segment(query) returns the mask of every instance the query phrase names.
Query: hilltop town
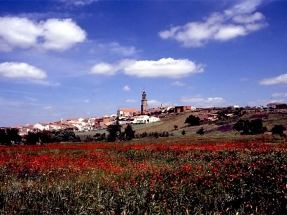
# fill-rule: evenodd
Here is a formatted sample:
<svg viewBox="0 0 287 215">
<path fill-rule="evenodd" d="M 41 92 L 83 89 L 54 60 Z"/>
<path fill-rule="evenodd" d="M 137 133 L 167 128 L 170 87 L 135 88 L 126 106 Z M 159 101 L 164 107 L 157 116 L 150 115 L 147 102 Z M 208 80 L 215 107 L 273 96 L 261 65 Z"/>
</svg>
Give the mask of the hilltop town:
<svg viewBox="0 0 287 215">
<path fill-rule="evenodd" d="M 103 130 L 109 126 L 117 122 L 122 125 L 129 124 L 139 124 L 154 123 L 166 118 L 178 115 L 178 114 L 192 112 L 198 116 L 203 121 L 210 123 L 218 121 L 223 116 L 227 118 L 231 118 L 237 115 L 244 110 L 245 113 L 260 112 L 266 111 L 270 112 L 274 111 L 284 113 L 287 111 L 287 104 L 275 102 L 267 104 L 267 107 L 245 107 L 245 108 L 237 106 L 229 107 L 198 108 L 189 105 L 177 106 L 167 106 L 161 105 L 160 107 L 150 108 L 148 107 L 148 103 L 146 91 L 143 89 L 140 110 L 133 108 L 119 108 L 116 113 L 109 116 L 105 115 L 101 117 L 81 118 L 69 118 L 65 120 L 62 119 L 56 122 L 39 122 L 35 124 L 28 124 L 21 126 L 16 126 L 10 127 L 18 129 L 19 135 L 23 136 L 27 135 L 29 131 L 56 131 L 68 129 L 71 129 L 75 132 L 83 132 Z"/>
<path fill-rule="evenodd" d="M 119 108 L 116 113 L 109 116 L 105 115 L 101 117 L 81 118 L 69 118 L 65 120 L 62 119 L 58 121 L 54 122 L 39 122 L 35 124 L 28 124 L 21 126 L 15 126 L 11 127 L 19 130 L 19 135 L 23 136 L 27 135 L 29 131 L 44 131 L 42 130 L 51 131 L 55 131 L 68 129 L 72 129 L 76 132 L 80 132 L 95 131 L 105 129 L 110 125 L 115 123 L 116 119 L 121 125 L 128 124 L 141 124 L 158 122 L 162 118 L 166 117 L 166 114 L 184 112 L 193 110 L 196 108 L 189 106 L 166 106 L 162 105 L 159 107 L 153 108 L 149 108 L 148 105 L 147 95 L 145 90 L 143 90 L 142 95 L 140 110 L 133 108 Z M 1 129 L 5 129 L 4 127 Z"/>
</svg>

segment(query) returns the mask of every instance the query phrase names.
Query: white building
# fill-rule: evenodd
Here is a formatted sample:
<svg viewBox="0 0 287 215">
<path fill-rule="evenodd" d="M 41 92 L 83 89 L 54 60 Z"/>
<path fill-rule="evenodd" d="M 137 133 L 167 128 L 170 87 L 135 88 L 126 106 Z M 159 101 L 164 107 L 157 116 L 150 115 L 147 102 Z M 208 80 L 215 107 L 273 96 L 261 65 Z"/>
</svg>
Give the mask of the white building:
<svg viewBox="0 0 287 215">
<path fill-rule="evenodd" d="M 33 127 L 36 129 L 38 129 L 42 131 L 45 130 L 49 130 L 50 128 L 49 123 L 36 123 Z"/>
<path fill-rule="evenodd" d="M 159 121 L 159 118 L 157 117 L 151 116 L 151 117 L 146 115 L 142 115 L 140 116 L 135 116 L 133 121 L 131 122 L 134 124 L 140 124 L 151 123 Z"/>
</svg>

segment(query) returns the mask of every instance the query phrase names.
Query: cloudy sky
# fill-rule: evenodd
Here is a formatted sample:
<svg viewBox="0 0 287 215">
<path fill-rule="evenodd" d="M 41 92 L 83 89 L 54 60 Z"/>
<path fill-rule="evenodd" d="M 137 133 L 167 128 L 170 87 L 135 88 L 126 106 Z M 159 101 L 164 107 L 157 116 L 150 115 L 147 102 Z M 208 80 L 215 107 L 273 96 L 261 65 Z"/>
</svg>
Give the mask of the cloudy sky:
<svg viewBox="0 0 287 215">
<path fill-rule="evenodd" d="M 231 105 L 248 106 L 263 106 L 272 101 L 287 102 L 287 1 L 275 0 L 225 0 L 199 1 L 195 0 L 149 1 L 141 0 L 137 1 L 71 0 L 48 0 L 34 1 L 0 0 L 0 126 L 10 126 L 58 121 L 62 118 L 103 116 L 112 114 L 122 107 L 140 109 L 141 91 L 146 89 L 149 106 L 170 105 L 189 105 L 197 107 L 227 106 Z"/>
</svg>

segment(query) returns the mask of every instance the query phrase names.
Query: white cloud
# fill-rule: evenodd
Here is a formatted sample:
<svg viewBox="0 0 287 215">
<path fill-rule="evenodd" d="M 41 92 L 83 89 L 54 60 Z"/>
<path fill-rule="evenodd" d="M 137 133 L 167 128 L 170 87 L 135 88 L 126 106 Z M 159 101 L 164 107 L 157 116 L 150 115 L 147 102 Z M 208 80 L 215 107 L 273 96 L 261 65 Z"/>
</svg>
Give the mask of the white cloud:
<svg viewBox="0 0 287 215">
<path fill-rule="evenodd" d="M 0 76 L 2 76 L 8 78 L 24 78 L 39 79 L 43 79 L 47 77 L 45 71 L 25 63 L 11 62 L 0 63 Z"/>
<path fill-rule="evenodd" d="M 243 14 L 250 13 L 254 12 L 259 5 L 264 1 L 262 0 L 251 0 L 253 1 L 248 0 L 244 0 L 242 1 L 238 4 L 233 7 L 230 11 L 232 11 L 232 13 L 237 14 Z"/>
<path fill-rule="evenodd" d="M 34 46 L 37 42 L 37 37 L 42 34 L 42 29 L 34 22 L 26 18 L 12 17 L 0 17 L 0 32 L 1 46 L 5 46 L 6 48 L 4 49 L 12 49 L 12 47 L 27 48 Z"/>
<path fill-rule="evenodd" d="M 153 61 L 145 60 L 139 61 L 127 59 L 123 60 L 116 64 L 112 64 L 102 63 L 97 64 L 91 68 L 89 74 L 113 75 L 122 70 L 124 74 L 133 76 L 142 77 L 147 77 L 154 78 L 159 77 L 178 78 L 185 77 L 194 73 L 200 73 L 204 71 L 204 66 L 200 64 L 197 65 L 193 62 L 186 59 L 180 59 L 176 60 L 172 58 L 163 58 L 157 61 Z"/>
<path fill-rule="evenodd" d="M 24 96 L 24 98 L 34 102 L 37 101 L 38 101 L 38 99 L 26 96 Z"/>
<path fill-rule="evenodd" d="M 286 84 L 287 82 L 287 74 L 282 74 L 282 75 L 275 77 L 261 80 L 259 83 L 262 85 L 266 85 L 281 84 Z"/>
<path fill-rule="evenodd" d="M 91 47 L 89 51 L 90 54 L 96 54 L 94 53 L 100 54 L 104 54 L 117 55 L 125 57 L 130 57 L 137 56 L 135 55 L 141 51 L 139 50 L 138 50 L 133 46 L 123 46 L 116 42 L 112 42 L 114 43 L 103 44 L 103 43 L 96 44 L 96 46 L 95 47 Z"/>
<path fill-rule="evenodd" d="M 98 64 L 97 64 L 91 68 L 89 74 L 93 74 L 104 75 L 110 76 L 115 74 L 117 70 L 113 65 L 105 63 L 100 63 Z"/>
<path fill-rule="evenodd" d="M 127 99 L 126 102 L 129 103 L 133 103 L 137 102 L 137 100 L 129 99 Z"/>
<path fill-rule="evenodd" d="M 172 82 L 171 85 L 174 86 L 185 86 L 186 84 L 182 82 L 178 81 L 174 81 L 176 82 Z"/>
<path fill-rule="evenodd" d="M 224 40 L 229 40 L 238 36 L 243 36 L 247 33 L 243 26 L 229 25 L 225 25 L 227 26 L 222 26 L 217 32 L 214 36 L 214 39 L 217 40 L 226 41 Z"/>
<path fill-rule="evenodd" d="M 46 49 L 51 50 L 57 50 L 62 51 L 71 48 L 74 44 L 85 41 L 86 36 L 86 32 L 82 29 L 74 22 L 70 19 L 65 19 L 61 20 L 57 19 L 49 19 L 45 22 L 42 22 L 43 34 L 44 41 L 42 46 Z"/>
<path fill-rule="evenodd" d="M 287 97 L 287 93 L 273 93 L 271 96 L 271 98 L 276 97 Z"/>
<path fill-rule="evenodd" d="M 203 72 L 203 66 L 201 65 L 197 65 L 193 62 L 186 59 L 181 59 L 177 60 L 170 58 L 163 58 L 157 61 L 147 61 L 149 60 L 141 61 L 136 61 L 130 64 L 124 68 L 124 72 L 125 74 L 139 77 L 161 77 L 178 78 L 185 77 L 191 74 L 192 73 L 196 73 Z"/>
<path fill-rule="evenodd" d="M 118 72 L 122 70 L 127 66 L 133 63 L 134 61 L 135 60 L 125 59 L 117 63 L 113 64 L 104 63 L 100 63 L 95 65 L 90 69 L 89 74 L 105 75 L 109 76 L 114 75 Z"/>
<path fill-rule="evenodd" d="M 193 97 L 183 97 L 181 98 L 181 102 L 187 103 L 191 103 L 192 106 L 201 107 L 211 107 L 222 106 L 226 104 L 226 102 L 223 98 L 219 97 L 215 97 L 205 98 L 199 96 L 195 96 Z"/>
<path fill-rule="evenodd" d="M 124 56 L 131 56 L 137 53 L 138 51 L 134 48 L 136 47 L 131 46 L 133 47 L 126 47 L 122 46 L 117 43 L 111 43 L 108 48 L 113 52 L 116 53 L 120 54 Z"/>
<path fill-rule="evenodd" d="M 26 18 L 14 17 L 0 17 L 0 51 L 10 51 L 14 48 L 23 48 L 21 49 L 35 48 L 47 50 L 63 51 L 72 47 L 77 43 L 84 42 L 86 38 L 86 32 L 82 29 L 71 19 L 49 19 L 38 23 L 32 20 Z"/>
<path fill-rule="evenodd" d="M 84 103 L 90 103 L 90 101 L 91 100 L 88 99 L 84 100 Z"/>
<path fill-rule="evenodd" d="M 238 81 L 244 81 L 242 82 L 249 81 L 249 79 L 247 78 L 242 78 Z"/>
<path fill-rule="evenodd" d="M 259 21 L 264 20 L 264 18 L 263 14 L 259 13 L 260 12 L 256 12 L 253 14 L 249 15 L 243 14 L 245 15 L 239 15 L 234 17 L 233 20 L 234 22 L 241 23 L 253 23 Z"/>
<path fill-rule="evenodd" d="M 28 82 L 29 83 L 40 85 L 47 86 L 55 86 L 53 87 L 57 86 L 60 86 L 60 83 L 55 83 L 45 80 L 40 80 L 36 79 L 38 80 L 34 79 L 29 79 Z"/>
<path fill-rule="evenodd" d="M 83 6 L 90 4 L 97 1 L 98 0 L 58 0 L 58 1 L 63 3 L 67 5 Z"/>
<path fill-rule="evenodd" d="M 269 102 L 266 101 L 266 100 L 256 99 L 258 100 L 251 101 L 246 104 L 251 107 L 255 107 L 266 106 Z"/>
<path fill-rule="evenodd" d="M 182 26 L 173 27 L 168 30 L 163 31 L 159 32 L 159 36 L 163 39 L 174 39 L 182 44 L 187 47 L 198 47 L 202 46 L 208 42 L 213 40 L 218 41 L 225 41 L 233 39 L 240 36 L 244 36 L 250 33 L 261 29 L 266 26 L 265 19 L 264 15 L 258 12 L 253 13 L 256 9 L 257 6 L 261 4 L 261 1 L 256 0 L 252 1 L 246 0 L 240 3 L 232 8 L 220 13 L 212 13 L 209 17 L 205 18 L 203 22 L 190 22 Z"/>
<path fill-rule="evenodd" d="M 153 100 L 148 100 L 148 106 L 151 107 L 159 107 L 161 104 L 162 103 L 157 100 L 151 99 Z"/>
<path fill-rule="evenodd" d="M 127 85 L 123 87 L 123 91 L 130 91 L 131 90 L 129 86 L 127 86 Z"/>
</svg>

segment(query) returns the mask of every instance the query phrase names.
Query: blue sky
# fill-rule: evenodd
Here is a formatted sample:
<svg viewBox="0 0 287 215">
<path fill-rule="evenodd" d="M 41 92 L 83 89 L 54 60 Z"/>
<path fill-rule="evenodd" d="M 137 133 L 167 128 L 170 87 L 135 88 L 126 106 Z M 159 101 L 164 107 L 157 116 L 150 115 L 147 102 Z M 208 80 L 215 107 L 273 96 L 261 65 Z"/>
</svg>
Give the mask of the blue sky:
<svg viewBox="0 0 287 215">
<path fill-rule="evenodd" d="M 30 1 L 0 0 L 0 126 L 10 126 L 58 121 L 62 118 L 103 116 L 115 113 L 118 108 L 140 108 L 141 90 L 146 89 L 149 107 L 155 107 L 161 105 L 189 105 L 197 107 L 227 106 L 231 105 L 248 106 L 264 106 L 273 101 L 287 102 L 287 1 L 273 0 L 238 0 L 182 1 L 178 0 L 168 1 L 140 1 L 46 0 Z"/>
</svg>

